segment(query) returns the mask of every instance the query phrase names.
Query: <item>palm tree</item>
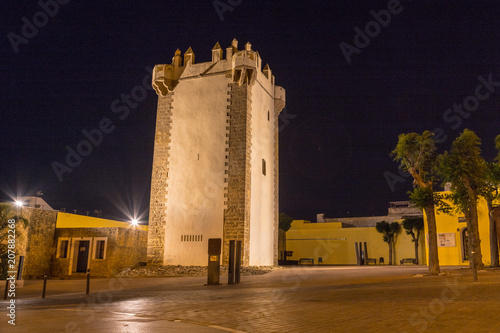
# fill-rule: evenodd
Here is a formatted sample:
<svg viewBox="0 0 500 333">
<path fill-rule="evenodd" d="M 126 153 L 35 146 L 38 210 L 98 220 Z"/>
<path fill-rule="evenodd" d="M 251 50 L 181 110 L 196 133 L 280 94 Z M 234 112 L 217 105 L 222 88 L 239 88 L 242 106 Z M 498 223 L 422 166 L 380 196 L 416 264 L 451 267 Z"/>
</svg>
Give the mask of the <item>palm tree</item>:
<svg viewBox="0 0 500 333">
<path fill-rule="evenodd" d="M 414 242 L 415 250 L 415 263 L 418 264 L 419 258 L 418 252 L 420 232 L 424 229 L 424 221 L 422 217 L 417 217 L 415 218 L 408 218 L 403 220 L 403 227 L 406 231 L 406 235 L 411 235 L 412 239 L 412 242 Z"/>
<path fill-rule="evenodd" d="M 435 208 L 436 198 L 433 191 L 433 183 L 434 179 L 432 170 L 435 165 L 436 157 L 436 148 L 432 133 L 429 131 L 424 131 L 421 135 L 416 133 L 400 134 L 397 146 L 391 153 L 395 160 L 399 162 L 402 169 L 409 172 L 414 179 L 414 189 L 410 195 L 410 199 L 418 208 L 422 208 L 426 213 L 429 238 L 429 275 L 436 275 L 440 273 L 437 240 L 437 229 L 435 215 Z"/>
<path fill-rule="evenodd" d="M 385 221 L 380 222 L 376 223 L 376 229 L 378 232 L 383 234 L 383 238 L 384 242 L 388 243 L 389 247 L 389 265 L 393 265 L 393 250 L 396 240 L 397 236 L 401 229 L 401 225 L 397 222 L 389 223 Z"/>
<path fill-rule="evenodd" d="M 290 228 L 293 221 L 293 220 L 290 216 L 283 212 L 279 214 L 279 220 L 278 241 L 278 246 L 279 256 L 280 260 L 286 260 L 287 258 L 285 254 L 284 254 L 286 250 L 286 233 Z"/>
<path fill-rule="evenodd" d="M 494 202 L 500 198 L 499 192 L 500 182 L 500 165 L 496 163 L 490 162 L 487 165 L 487 169 L 485 179 L 485 187 L 480 195 L 485 198 L 487 204 L 489 220 L 490 234 L 490 249 L 491 267 L 499 267 L 499 260 L 498 237 L 496 229 L 496 222 L 493 215 L 493 210 Z"/>
<path fill-rule="evenodd" d="M 438 169 L 444 181 L 451 183 L 451 193 L 450 198 L 460 212 L 464 213 L 467 218 L 467 230 L 469 237 L 470 265 L 474 275 L 474 282 L 477 282 L 477 270 L 483 268 L 482 256 L 480 244 L 477 204 L 479 197 L 484 191 L 486 187 L 485 175 L 487 174 L 487 166 L 486 161 L 482 158 L 480 146 L 481 141 L 477 135 L 471 130 L 465 129 L 453 142 L 450 151 L 442 154 L 438 157 Z"/>
</svg>

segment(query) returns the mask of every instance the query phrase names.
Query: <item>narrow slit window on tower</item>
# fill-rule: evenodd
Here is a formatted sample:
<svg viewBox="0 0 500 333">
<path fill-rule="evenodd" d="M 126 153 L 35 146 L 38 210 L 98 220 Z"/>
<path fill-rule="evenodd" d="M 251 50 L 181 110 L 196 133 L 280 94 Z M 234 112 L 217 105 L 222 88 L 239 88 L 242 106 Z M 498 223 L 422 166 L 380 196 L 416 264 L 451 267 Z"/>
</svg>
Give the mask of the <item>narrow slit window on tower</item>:
<svg viewBox="0 0 500 333">
<path fill-rule="evenodd" d="M 268 110 L 267 116 L 267 120 L 270 121 L 270 113 Z"/>
<path fill-rule="evenodd" d="M 262 159 L 262 174 L 265 175 L 266 175 L 266 163 L 265 159 Z"/>
</svg>

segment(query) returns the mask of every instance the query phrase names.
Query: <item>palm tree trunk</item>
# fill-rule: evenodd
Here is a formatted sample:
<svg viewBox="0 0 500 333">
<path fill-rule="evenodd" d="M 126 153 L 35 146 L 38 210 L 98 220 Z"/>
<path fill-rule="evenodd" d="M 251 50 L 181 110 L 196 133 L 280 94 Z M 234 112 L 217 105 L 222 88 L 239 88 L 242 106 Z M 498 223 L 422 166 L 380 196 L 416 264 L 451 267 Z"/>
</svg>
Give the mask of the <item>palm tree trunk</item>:
<svg viewBox="0 0 500 333">
<path fill-rule="evenodd" d="M 477 282 L 478 281 L 477 276 L 477 268 L 475 264 L 474 239 L 470 232 L 471 228 L 471 217 L 470 208 L 469 208 L 464 212 L 467 222 L 468 246 L 469 256 L 469 263 L 471 270 L 473 274 L 473 282 Z"/>
<path fill-rule="evenodd" d="M 476 269 L 483 269 L 484 267 L 482 260 L 482 256 L 480 244 L 480 240 L 478 228 L 478 223 L 477 200 L 477 196 L 473 193 L 469 193 L 469 219 L 468 232 L 471 248 L 471 254 L 474 254 L 474 264 Z"/>
<path fill-rule="evenodd" d="M 428 230 L 429 240 L 429 260 L 428 264 L 429 268 L 429 275 L 438 275 L 440 272 L 438 253 L 437 238 L 437 232 L 436 221 L 435 217 L 434 204 L 432 203 L 427 205 L 424 210 L 427 217 Z"/>
<path fill-rule="evenodd" d="M 393 253 L 392 252 L 392 243 L 390 242 L 388 243 L 389 247 L 389 265 L 392 265 L 393 264 L 392 257 Z"/>
<path fill-rule="evenodd" d="M 487 199 L 488 213 L 489 217 L 490 235 L 490 246 L 491 262 L 491 266 L 494 267 L 498 267 L 499 265 L 499 256 L 497 236 L 497 232 L 495 220 L 493 214 L 492 200 L 491 199 Z"/>
<path fill-rule="evenodd" d="M 418 243 L 418 236 L 415 240 L 414 244 L 415 250 L 415 264 L 419 265 L 418 264 L 419 260 L 418 251 L 419 244 Z"/>
</svg>

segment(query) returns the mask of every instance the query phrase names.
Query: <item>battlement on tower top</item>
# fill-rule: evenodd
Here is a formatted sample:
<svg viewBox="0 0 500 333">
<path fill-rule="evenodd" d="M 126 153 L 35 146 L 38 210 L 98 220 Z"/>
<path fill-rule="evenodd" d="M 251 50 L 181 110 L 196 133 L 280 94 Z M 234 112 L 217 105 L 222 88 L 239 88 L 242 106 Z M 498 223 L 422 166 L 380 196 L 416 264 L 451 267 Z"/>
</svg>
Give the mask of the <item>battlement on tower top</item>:
<svg viewBox="0 0 500 333">
<path fill-rule="evenodd" d="M 225 75 L 239 85 L 247 83 L 252 84 L 257 80 L 271 95 L 275 95 L 276 88 L 278 88 L 278 94 L 284 104 L 284 89 L 279 87 L 275 87 L 275 79 L 268 64 L 262 69 L 262 60 L 258 52 L 252 49 L 252 45 L 248 42 L 242 50 L 238 50 L 238 41 L 234 38 L 231 45 L 226 48 L 226 53 L 224 58 L 224 52 L 218 41 L 212 49 L 212 60 L 207 62 L 195 63 L 195 55 L 190 46 L 181 58 L 181 51 L 177 49 L 172 60 L 171 64 L 160 64 L 155 66 L 153 71 L 152 84 L 158 95 L 162 96 L 166 96 L 169 92 L 173 91 L 178 83 L 183 80 L 201 77 L 211 75 Z"/>
</svg>

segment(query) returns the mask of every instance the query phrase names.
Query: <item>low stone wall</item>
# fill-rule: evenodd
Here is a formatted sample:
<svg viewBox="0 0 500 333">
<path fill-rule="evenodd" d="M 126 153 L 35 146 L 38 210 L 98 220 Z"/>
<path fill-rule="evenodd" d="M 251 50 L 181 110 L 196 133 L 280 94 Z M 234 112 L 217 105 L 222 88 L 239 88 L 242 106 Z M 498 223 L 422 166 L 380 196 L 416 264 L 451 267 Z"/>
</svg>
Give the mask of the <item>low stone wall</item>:
<svg viewBox="0 0 500 333">
<path fill-rule="evenodd" d="M 142 266 L 125 269 L 116 276 L 123 277 L 169 277 L 192 276 L 207 276 L 207 266 L 159 266 L 152 265 L 148 266 Z M 281 267 L 275 266 L 261 266 L 257 267 L 241 267 L 241 275 L 245 276 L 256 275 L 262 275 L 272 271 L 282 269 Z M 227 275 L 227 266 L 221 266 L 220 271 L 222 275 Z"/>
</svg>

